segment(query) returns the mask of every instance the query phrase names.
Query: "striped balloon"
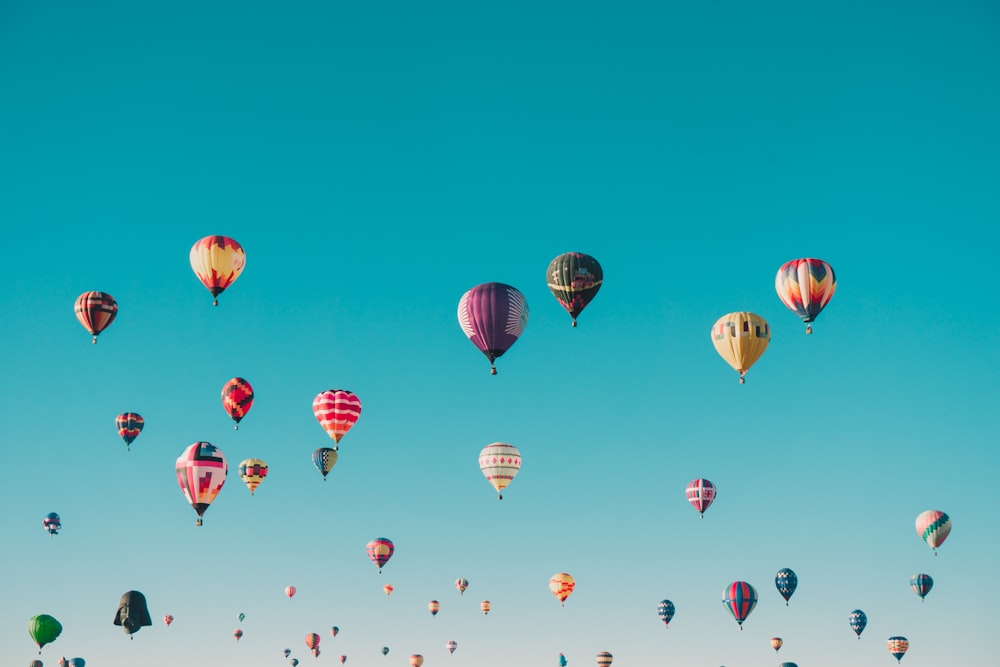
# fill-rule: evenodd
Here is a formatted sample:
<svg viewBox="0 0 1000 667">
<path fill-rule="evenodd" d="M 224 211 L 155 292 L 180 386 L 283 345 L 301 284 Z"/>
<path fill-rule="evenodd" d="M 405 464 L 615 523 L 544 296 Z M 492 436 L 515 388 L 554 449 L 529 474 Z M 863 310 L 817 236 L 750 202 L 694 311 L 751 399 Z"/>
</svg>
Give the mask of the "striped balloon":
<svg viewBox="0 0 1000 667">
<path fill-rule="evenodd" d="M 251 408 L 254 400 L 254 390 L 248 381 L 239 377 L 234 377 L 225 383 L 221 392 L 221 399 L 225 410 L 237 425 L 233 428 L 238 429 L 238 424 Z"/>
<path fill-rule="evenodd" d="M 502 283 L 492 282 L 479 285 L 469 290 L 460 298 L 457 315 L 462 330 L 475 346 L 487 357 L 491 365 L 491 374 L 496 375 L 495 360 L 507 351 L 524 331 L 529 317 L 529 309 L 524 295 L 514 287 Z"/>
<path fill-rule="evenodd" d="M 446 648 L 450 653 L 454 653 L 458 646 L 457 641 L 451 640 L 446 643 Z"/>
<path fill-rule="evenodd" d="M 724 606 L 735 619 L 742 630 L 742 624 L 755 607 L 758 599 L 757 592 L 751 585 L 743 581 L 734 581 L 724 589 L 723 600 Z"/>
<path fill-rule="evenodd" d="M 480 605 L 482 612 L 487 616 L 491 609 L 491 602 L 488 600 L 483 600 Z"/>
<path fill-rule="evenodd" d="M 898 664 L 908 649 L 909 645 L 908 641 L 905 637 L 897 636 L 888 638 L 887 643 L 887 648 L 892 655 L 897 658 Z"/>
<path fill-rule="evenodd" d="M 521 465 L 521 456 L 519 450 L 511 444 L 500 442 L 495 442 L 483 448 L 479 455 L 479 464 L 482 472 L 491 485 L 497 490 L 498 499 L 502 500 L 502 490 L 507 487 L 517 474 Z"/>
<path fill-rule="evenodd" d="M 201 526 L 204 513 L 223 487 L 228 470 L 226 458 L 221 450 L 208 442 L 196 442 L 184 450 L 177 460 L 175 465 L 178 482 L 185 497 L 197 513 L 196 525 Z"/>
<path fill-rule="evenodd" d="M 217 297 L 239 277 L 245 267 L 246 259 L 242 246 L 232 238 L 219 235 L 213 235 L 202 238 L 193 245 L 189 254 L 190 264 L 197 277 L 215 298 L 212 305 L 218 306 Z"/>
<path fill-rule="evenodd" d="M 669 623 L 672 619 L 675 613 L 675 607 L 671 600 L 665 599 L 658 603 L 657 610 L 658 615 L 666 627 L 669 627 Z"/>
<path fill-rule="evenodd" d="M 331 389 L 320 393 L 314 398 L 313 405 L 314 415 L 328 435 L 339 445 L 341 438 L 352 428 L 359 418 L 362 408 L 360 400 L 353 392 L 342 389 Z"/>
<path fill-rule="evenodd" d="M 942 511 L 934 510 L 927 510 L 919 514 L 916 519 L 915 525 L 917 533 L 932 549 L 935 555 L 937 547 L 941 545 L 949 535 L 951 528 L 951 521 L 948 515 Z"/>
<path fill-rule="evenodd" d="M 268 472 L 268 465 L 262 460 L 253 458 L 249 458 L 240 462 L 238 468 L 238 474 L 247 486 L 253 496 L 256 489 L 266 476 Z"/>
<path fill-rule="evenodd" d="M 381 573 L 381 568 L 384 566 L 394 553 L 394 545 L 392 541 L 387 538 L 379 537 L 369 542 L 366 546 L 367 553 L 371 561 L 377 566 L 379 573 Z"/>
<path fill-rule="evenodd" d="M 573 577 L 567 573 L 557 573 L 552 576 L 549 581 L 549 586 L 551 591 L 560 601 L 563 606 L 565 601 L 573 591 L 575 587 L 575 581 Z"/>
<path fill-rule="evenodd" d="M 933 586 L 933 579 L 929 574 L 914 574 L 910 579 L 910 585 L 913 591 L 923 600 L 930 591 Z"/>
<path fill-rule="evenodd" d="M 854 609 L 849 616 L 849 622 L 851 629 L 855 632 L 859 639 L 867 624 L 867 615 L 861 609 Z"/>
<path fill-rule="evenodd" d="M 92 336 L 92 342 L 97 343 L 97 336 L 109 326 L 115 320 L 118 310 L 118 305 L 116 301 L 110 294 L 99 291 L 89 291 L 82 294 L 76 299 L 74 310 L 77 319 Z"/>
<path fill-rule="evenodd" d="M 431 600 L 428 604 L 428 609 L 432 616 L 436 616 L 440 609 L 440 605 L 439 601 L 435 600 Z"/>
<path fill-rule="evenodd" d="M 836 278 L 832 267 L 824 261 L 811 258 L 803 258 L 787 262 L 778 270 L 775 280 L 775 289 L 783 304 L 807 324 L 806 333 L 812 333 L 811 324 L 831 299 L 836 289 Z"/>
<path fill-rule="evenodd" d="M 714 324 L 711 331 L 712 342 L 719 355 L 735 370 L 739 373 L 741 385 L 745 382 L 745 376 L 750 367 L 760 358 L 767 348 L 770 338 L 769 325 L 762 317 L 750 312 L 733 312 L 722 316 Z"/>
<path fill-rule="evenodd" d="M 612 653 L 605 651 L 597 653 L 596 660 L 598 667 L 608 667 L 612 664 L 613 658 Z"/>
<path fill-rule="evenodd" d="M 700 478 L 694 480 L 687 485 L 686 490 L 687 499 L 698 512 L 702 518 L 704 513 L 713 502 L 716 496 L 717 490 L 714 484 L 706 479 Z"/>
<path fill-rule="evenodd" d="M 132 412 L 120 413 L 116 418 L 116 427 L 120 436 L 124 441 L 128 450 L 131 443 L 138 437 L 144 426 L 144 420 L 142 416 L 137 413 Z"/>
<path fill-rule="evenodd" d="M 320 642 L 320 635 L 317 633 L 309 633 L 305 635 L 305 643 L 308 649 L 315 649 L 319 646 Z"/>
</svg>

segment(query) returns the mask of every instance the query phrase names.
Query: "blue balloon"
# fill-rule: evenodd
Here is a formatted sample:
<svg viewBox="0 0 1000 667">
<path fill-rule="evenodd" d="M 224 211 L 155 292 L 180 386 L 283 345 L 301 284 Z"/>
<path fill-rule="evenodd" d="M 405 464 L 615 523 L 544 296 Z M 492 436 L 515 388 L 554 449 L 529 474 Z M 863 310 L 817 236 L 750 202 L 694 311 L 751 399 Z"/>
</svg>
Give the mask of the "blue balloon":
<svg viewBox="0 0 1000 667">
<path fill-rule="evenodd" d="M 670 600 L 664 599 L 658 603 L 657 610 L 659 616 L 665 626 L 668 626 L 670 621 L 673 617 L 675 612 L 675 606 Z"/>
<path fill-rule="evenodd" d="M 566 666 L 568 662 L 564 655 L 565 654 L 560 653 L 559 656 L 559 666 L 562 667 L 566 667 Z"/>
<path fill-rule="evenodd" d="M 775 584 L 779 592 L 786 601 L 786 607 L 790 598 L 797 588 L 797 576 L 790 568 L 783 568 L 777 572 L 775 579 Z"/>
<path fill-rule="evenodd" d="M 851 629 L 857 633 L 859 639 L 867 624 L 867 618 L 866 613 L 859 609 L 854 609 L 849 616 L 849 621 Z"/>
</svg>

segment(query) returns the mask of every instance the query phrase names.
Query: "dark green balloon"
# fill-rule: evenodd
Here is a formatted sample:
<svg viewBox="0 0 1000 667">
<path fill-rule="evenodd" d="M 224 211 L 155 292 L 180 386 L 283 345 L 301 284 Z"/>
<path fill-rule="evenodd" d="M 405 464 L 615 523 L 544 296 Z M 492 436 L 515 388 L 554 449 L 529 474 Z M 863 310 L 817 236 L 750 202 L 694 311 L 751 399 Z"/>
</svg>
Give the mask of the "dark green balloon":
<svg viewBox="0 0 1000 667">
<path fill-rule="evenodd" d="M 62 626 L 58 620 L 51 616 L 46 614 L 41 614 L 33 617 L 29 620 L 28 627 L 29 634 L 35 643 L 41 648 L 46 644 L 52 642 L 61 634 Z"/>
</svg>

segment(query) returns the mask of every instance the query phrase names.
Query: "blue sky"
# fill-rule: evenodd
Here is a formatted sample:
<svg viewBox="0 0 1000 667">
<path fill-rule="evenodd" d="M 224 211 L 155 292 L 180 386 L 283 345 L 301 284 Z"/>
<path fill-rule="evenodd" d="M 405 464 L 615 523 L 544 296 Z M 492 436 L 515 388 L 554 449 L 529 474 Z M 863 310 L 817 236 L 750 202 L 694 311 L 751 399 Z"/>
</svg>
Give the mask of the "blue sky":
<svg viewBox="0 0 1000 667">
<path fill-rule="evenodd" d="M 988 305 L 996 254 L 1000 17 L 991 2 L 844 2 L 817 7 L 788 2 L 460 3 L 71 2 L 10 2 L 0 5 L 0 209 L 4 289 L 3 444 L 0 658 L 10 664 L 37 656 L 25 626 L 33 614 L 51 613 L 65 625 L 62 636 L 42 652 L 45 665 L 78 655 L 94 666 L 283 665 L 282 648 L 307 665 L 306 632 L 322 634 L 320 664 L 403 666 L 411 652 L 424 654 L 427 666 L 555 665 L 560 651 L 576 666 L 610 650 L 617 665 L 890 665 L 886 637 L 909 637 L 906 665 L 988 664 L 995 611 L 984 591 L 995 568 L 996 394 L 1000 319 Z M 526 295 L 532 318 L 495 375 L 458 326 L 455 307 L 463 291 L 488 280 L 513 284 Z M 809 336 L 773 292 L 779 265 L 807 255 L 830 261 L 838 275 L 838 291 Z M 172 465 L 185 446 L 207 439 L 225 451 L 232 473 L 199 529 L 178 487 Z M 598 257 L 607 281 L 574 330 L 543 282 L 548 260 L 571 249 Z M 772 343 L 743 386 L 710 345 L 709 329 L 720 314 L 755 311 L 772 325 Z M 310 412 L 316 393 L 340 386 L 358 393 L 364 408 L 325 484 L 310 462 L 311 451 L 331 443 Z M 209 233 L 233 236 L 247 251 L 247 269 L 215 307 L 187 264 L 190 245 Z M 501 503 L 477 467 L 478 451 L 495 440 L 518 445 L 525 463 Z M 96 346 L 72 315 L 74 298 L 92 288 L 114 294 L 121 311 Z M 120 595 L 143 590 L 156 623 L 129 640 L 112 621 Z M 257 401 L 236 432 L 218 400 L 223 383 L 235 375 L 253 383 Z M 955 528 L 936 558 L 914 533 L 913 520 L 925 508 L 948 511 Z M 761 600 L 740 631 L 719 602 L 724 586 L 739 578 L 756 586 Z M 695 477 L 712 479 L 720 495 L 701 521 L 683 495 Z M 114 416 L 129 409 L 142 413 L 147 425 L 128 453 L 115 432 Z M 234 470 L 248 456 L 267 460 L 271 473 L 252 497 Z M 378 535 L 394 539 L 397 552 L 379 576 L 363 550 Z M 800 586 L 786 608 L 772 581 L 782 566 L 797 571 Z M 563 608 L 547 589 L 548 577 L 565 570 L 578 584 Z M 933 575 L 936 585 L 923 604 L 907 584 L 917 571 Z M 870 623 L 859 642 L 846 622 L 854 607 L 867 611 Z M 50 540 L 40 522 L 52 510 L 63 516 L 63 532 Z M 667 631 L 655 614 L 664 597 L 678 608 Z M 452 585 L 458 576 L 471 582 L 461 597 Z"/>
</svg>

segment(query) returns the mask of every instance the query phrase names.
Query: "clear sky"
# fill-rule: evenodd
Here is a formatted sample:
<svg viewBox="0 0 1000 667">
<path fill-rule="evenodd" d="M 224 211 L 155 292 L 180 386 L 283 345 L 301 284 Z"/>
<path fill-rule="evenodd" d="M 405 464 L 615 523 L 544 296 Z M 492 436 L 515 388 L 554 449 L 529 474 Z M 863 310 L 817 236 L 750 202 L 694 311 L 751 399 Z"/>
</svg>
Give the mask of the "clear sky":
<svg viewBox="0 0 1000 667">
<path fill-rule="evenodd" d="M 0 395 L 4 481 L 0 488 L 0 663 L 27 664 L 38 652 L 25 630 L 30 616 L 51 613 L 65 630 L 40 656 L 47 667 L 79 655 L 92 667 L 279 666 L 286 646 L 303 664 L 394 667 L 421 652 L 427 667 L 556 666 L 560 651 L 577 667 L 610 650 L 616 666 L 767 667 L 790 660 L 802 667 L 891 666 L 885 638 L 908 636 L 907 667 L 993 664 L 996 494 L 1000 319 L 992 304 L 1000 197 L 1000 10 L 990 1 L 440 2 L 6 0 L 0 4 L 0 259 L 6 327 Z M 494 376 L 457 324 L 461 293 L 488 280 L 513 284 L 526 295 L 532 318 Z M 838 273 L 838 291 L 810 335 L 774 294 L 774 273 L 798 256 L 825 258 Z M 743 386 L 709 341 L 713 321 L 735 309 L 757 312 L 771 323 L 773 340 Z M 178 487 L 173 464 L 184 448 L 202 439 L 222 448 L 231 474 L 200 528 Z M 545 287 L 546 264 L 571 249 L 601 261 L 606 284 L 575 327 Z M 215 307 L 187 263 L 191 244 L 210 233 L 234 236 L 247 251 L 247 269 Z M 353 390 L 364 407 L 325 483 L 309 458 L 331 442 L 311 414 L 312 397 L 329 387 Z M 501 503 L 478 469 L 478 450 L 496 440 L 516 444 L 525 462 Z M 73 301 L 88 289 L 112 293 L 121 311 L 95 346 L 73 315 Z M 120 595 L 132 588 L 145 592 L 155 623 L 129 639 L 112 621 Z M 955 529 L 936 557 L 914 532 L 914 517 L 927 508 L 949 512 Z M 756 586 L 761 600 L 740 631 L 720 602 L 724 586 L 739 578 Z M 236 432 L 218 395 L 233 375 L 251 381 L 257 401 Z M 685 499 L 684 486 L 698 476 L 714 481 L 720 494 L 702 521 Z M 252 497 L 234 469 L 249 456 L 267 460 L 271 473 Z M 127 452 L 113 425 L 123 410 L 142 413 L 146 428 Z M 397 551 L 380 576 L 363 548 L 378 535 L 394 539 Z M 564 608 L 548 591 L 548 578 L 564 570 L 578 581 Z M 787 607 L 772 582 L 783 566 L 797 571 L 800 585 Z M 907 583 L 919 571 L 936 584 L 922 604 Z M 52 510 L 64 520 L 62 533 L 50 539 L 40 522 Z M 859 641 L 846 620 L 857 607 L 870 621 Z M 667 630 L 655 613 L 664 597 L 678 609 Z M 310 656 L 302 638 L 321 633 L 320 658 Z"/>
</svg>

